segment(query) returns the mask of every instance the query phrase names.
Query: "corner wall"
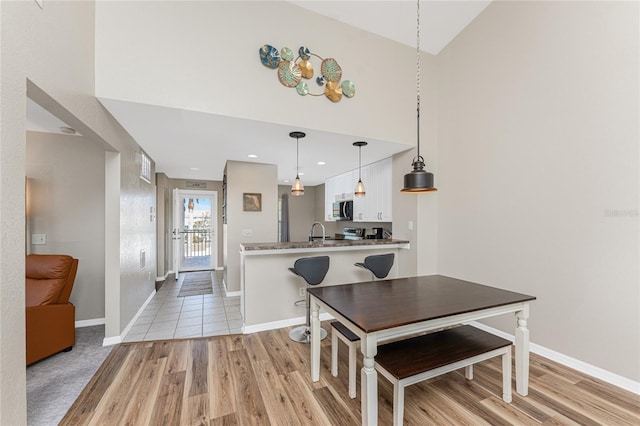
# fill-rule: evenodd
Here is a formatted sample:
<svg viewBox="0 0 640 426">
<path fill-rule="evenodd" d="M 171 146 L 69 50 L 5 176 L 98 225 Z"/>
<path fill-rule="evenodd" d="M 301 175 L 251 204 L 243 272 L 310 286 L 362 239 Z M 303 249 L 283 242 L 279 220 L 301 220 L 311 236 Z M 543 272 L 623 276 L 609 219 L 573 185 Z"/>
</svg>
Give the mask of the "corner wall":
<svg viewBox="0 0 640 426">
<path fill-rule="evenodd" d="M 289 195 L 289 211 L 290 233 L 290 241 L 307 241 L 311 225 L 316 221 L 316 187 L 305 186 L 305 194 L 302 196 L 291 196 L 291 186 L 278 185 L 278 201 L 284 193 Z M 323 222 L 324 227 L 326 232 L 326 226 Z M 324 207 L 324 198 L 323 200 L 323 209 Z M 320 232 L 319 228 L 316 232 Z"/>
<path fill-rule="evenodd" d="M 28 217 L 31 234 L 46 234 L 46 245 L 31 245 L 31 252 L 35 254 L 67 254 L 79 259 L 78 270 L 70 300 L 75 306 L 76 321 L 89 320 L 105 320 L 105 265 L 105 193 L 104 150 L 84 137 L 36 132 L 27 132 L 26 174 L 30 181 L 30 211 Z M 27 243 L 32 242 L 27 234 Z"/>
<path fill-rule="evenodd" d="M 639 185 L 639 47 L 638 2 L 494 2 L 439 55 L 438 156 L 438 273 L 537 296 L 529 323 L 532 342 L 637 382 L 640 378 L 640 360 Z M 513 317 L 486 321 L 491 325 L 513 335 L 515 323 Z"/>
<path fill-rule="evenodd" d="M 228 161 L 226 166 L 227 186 L 227 211 L 228 217 L 225 229 L 226 262 L 225 269 L 225 284 L 228 292 L 241 292 L 240 273 L 240 256 L 239 252 L 241 243 L 262 242 L 277 242 L 277 228 L 278 224 L 277 207 L 278 198 L 277 169 L 275 165 L 232 161 Z M 243 193 L 260 193 L 262 200 L 261 211 L 243 211 Z"/>
<path fill-rule="evenodd" d="M 138 185 L 130 173 L 138 145 L 101 106 L 94 96 L 95 36 L 95 2 L 65 2 L 45 1 L 42 9 L 33 1 L 0 2 L 0 191 L 2 198 L 0 211 L 0 352 L 0 424 L 26 424 L 26 397 L 24 304 L 25 204 L 26 100 L 28 90 L 38 91 L 39 100 L 29 96 L 84 135 L 103 146 L 105 150 L 122 152 L 122 180 L 125 196 L 120 202 L 126 205 L 122 212 L 122 220 L 127 221 L 127 214 L 141 215 L 132 206 L 145 208 L 148 216 L 148 206 L 135 200 L 140 194 L 147 201 L 147 194 L 127 190 Z M 146 228 L 138 230 L 134 221 L 128 221 L 123 228 L 122 239 L 111 245 L 108 237 L 119 232 L 106 229 L 106 259 L 115 252 L 119 256 L 121 246 L 126 248 L 125 253 L 136 253 L 135 257 L 122 254 L 120 268 L 105 272 L 105 287 L 115 286 L 114 292 L 120 296 L 130 305 L 122 309 L 123 316 L 131 315 L 153 290 L 153 282 L 144 280 L 137 266 L 139 249 L 146 247 L 155 248 L 155 223 L 149 233 Z M 105 327 L 117 334 L 121 330 L 119 318 L 116 325 Z M 155 250 L 150 261 L 155 270 Z M 120 311 L 119 299 L 112 308 Z"/>
</svg>

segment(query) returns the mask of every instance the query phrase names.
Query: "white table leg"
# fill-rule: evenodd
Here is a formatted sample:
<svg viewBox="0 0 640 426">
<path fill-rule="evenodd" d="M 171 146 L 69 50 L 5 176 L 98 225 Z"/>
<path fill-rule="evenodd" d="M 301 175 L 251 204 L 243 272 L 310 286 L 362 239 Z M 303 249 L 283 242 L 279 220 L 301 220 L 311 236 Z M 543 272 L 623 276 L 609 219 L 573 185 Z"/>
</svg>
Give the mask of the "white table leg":
<svg viewBox="0 0 640 426">
<path fill-rule="evenodd" d="M 473 365 L 468 365 L 470 366 L 465 367 L 465 378 L 468 380 L 473 380 Z"/>
<path fill-rule="evenodd" d="M 320 333 L 319 306 L 312 297 L 311 300 L 311 322 L 310 326 L 311 330 L 311 377 L 313 382 L 319 381 L 320 367 Z"/>
<path fill-rule="evenodd" d="M 377 353 L 377 338 L 373 335 L 365 335 L 361 343 L 361 349 L 363 356 L 363 367 L 361 371 L 361 402 L 362 426 L 376 426 L 378 421 L 378 400 L 377 393 L 378 389 L 377 378 L 377 372 L 374 367 L 374 358 Z"/>
<path fill-rule="evenodd" d="M 515 354 L 516 360 L 515 364 L 516 370 L 516 389 L 517 393 L 523 396 L 528 396 L 529 362 L 529 331 L 527 327 L 527 321 L 529 317 L 529 305 L 525 303 L 523 310 L 519 311 L 515 313 L 517 321 L 515 333 Z"/>
</svg>

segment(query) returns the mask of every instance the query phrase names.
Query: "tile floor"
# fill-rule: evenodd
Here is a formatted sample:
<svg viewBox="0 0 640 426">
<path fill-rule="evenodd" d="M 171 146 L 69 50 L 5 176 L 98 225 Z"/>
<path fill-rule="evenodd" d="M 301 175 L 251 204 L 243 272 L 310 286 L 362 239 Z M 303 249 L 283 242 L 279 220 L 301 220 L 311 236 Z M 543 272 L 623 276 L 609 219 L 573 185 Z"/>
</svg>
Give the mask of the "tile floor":
<svg viewBox="0 0 640 426">
<path fill-rule="evenodd" d="M 185 274 L 181 274 L 179 280 L 167 280 L 146 307 L 125 338 L 125 342 L 211 336 L 242 333 L 242 317 L 240 311 L 240 297 L 226 297 L 222 284 L 222 271 L 212 271 L 213 281 L 213 294 L 195 296 L 177 297 Z"/>
</svg>

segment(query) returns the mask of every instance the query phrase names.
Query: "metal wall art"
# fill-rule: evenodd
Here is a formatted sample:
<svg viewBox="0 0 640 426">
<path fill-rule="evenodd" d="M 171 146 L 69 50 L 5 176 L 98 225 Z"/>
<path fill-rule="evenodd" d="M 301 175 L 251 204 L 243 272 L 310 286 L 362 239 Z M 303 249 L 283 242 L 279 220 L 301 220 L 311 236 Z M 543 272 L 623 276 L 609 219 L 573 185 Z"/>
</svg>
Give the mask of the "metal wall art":
<svg viewBox="0 0 640 426">
<path fill-rule="evenodd" d="M 291 88 L 295 87 L 298 94 L 302 96 L 308 95 L 315 96 L 325 96 L 333 102 L 339 102 L 343 96 L 350 98 L 355 95 L 355 84 L 349 80 L 340 81 L 342 77 L 342 69 L 334 58 L 323 58 L 313 53 L 305 46 L 299 47 L 297 58 L 290 48 L 284 47 L 279 51 L 275 47 L 265 44 L 259 50 L 260 58 L 263 65 L 272 69 L 277 69 L 278 79 L 283 86 Z M 311 61 L 312 56 L 320 61 L 320 74 L 315 79 L 317 86 L 324 88 L 323 93 L 312 93 L 309 88 L 309 84 L 305 80 L 311 80 L 314 76 L 314 67 Z"/>
</svg>

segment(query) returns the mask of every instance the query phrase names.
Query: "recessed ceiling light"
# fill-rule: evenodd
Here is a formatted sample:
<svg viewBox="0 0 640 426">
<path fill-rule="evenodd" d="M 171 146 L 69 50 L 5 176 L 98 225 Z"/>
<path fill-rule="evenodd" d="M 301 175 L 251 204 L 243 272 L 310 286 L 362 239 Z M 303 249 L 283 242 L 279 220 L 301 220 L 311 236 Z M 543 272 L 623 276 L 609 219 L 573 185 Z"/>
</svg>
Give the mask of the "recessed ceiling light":
<svg viewBox="0 0 640 426">
<path fill-rule="evenodd" d="M 304 175 L 304 172 L 300 172 L 298 173 L 300 176 Z"/>
<path fill-rule="evenodd" d="M 290 180 L 286 179 L 282 182 L 287 183 L 289 183 L 289 181 Z"/>
<path fill-rule="evenodd" d="M 322 161 L 318 161 L 317 164 L 318 165 L 322 165 L 320 166 L 325 165 L 326 165 L 326 162 Z"/>
<path fill-rule="evenodd" d="M 257 158 L 259 157 L 255 154 L 249 154 L 248 157 L 251 158 Z"/>
<path fill-rule="evenodd" d="M 59 128 L 62 133 L 71 135 L 75 135 L 77 132 L 76 130 L 70 127 L 62 126 Z"/>
<path fill-rule="evenodd" d="M 190 170 L 195 171 L 197 171 L 201 169 L 197 167 L 196 167 L 191 167 Z"/>
</svg>

